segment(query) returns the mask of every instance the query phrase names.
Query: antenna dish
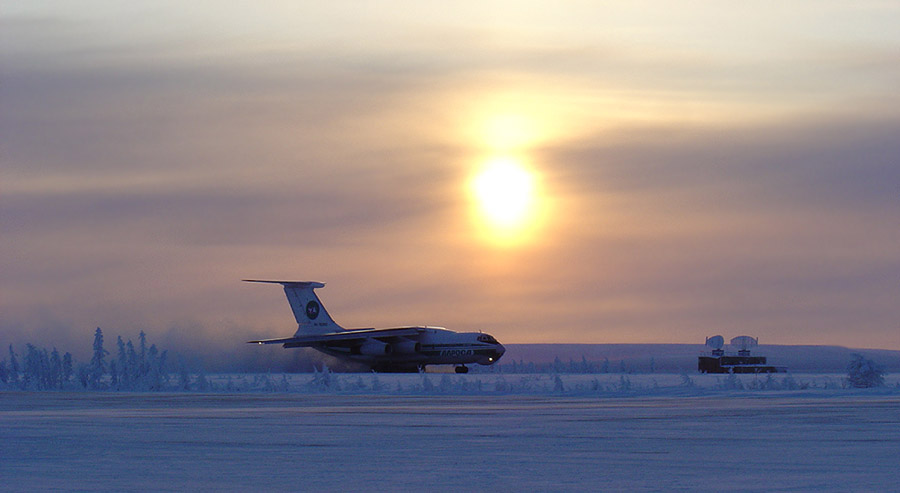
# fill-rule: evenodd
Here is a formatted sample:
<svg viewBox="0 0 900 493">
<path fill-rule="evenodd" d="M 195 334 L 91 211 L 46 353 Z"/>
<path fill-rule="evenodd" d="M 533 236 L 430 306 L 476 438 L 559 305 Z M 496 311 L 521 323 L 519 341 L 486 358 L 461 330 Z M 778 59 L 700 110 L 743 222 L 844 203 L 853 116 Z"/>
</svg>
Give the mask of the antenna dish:
<svg viewBox="0 0 900 493">
<path fill-rule="evenodd" d="M 750 336 L 739 336 L 731 339 L 730 344 L 735 347 L 742 351 L 746 351 L 753 347 L 757 347 L 758 343 L 758 339 Z"/>
<path fill-rule="evenodd" d="M 707 337 L 705 345 L 712 348 L 717 350 L 722 348 L 724 345 L 724 337 L 720 335 L 716 335 L 711 337 Z"/>
</svg>

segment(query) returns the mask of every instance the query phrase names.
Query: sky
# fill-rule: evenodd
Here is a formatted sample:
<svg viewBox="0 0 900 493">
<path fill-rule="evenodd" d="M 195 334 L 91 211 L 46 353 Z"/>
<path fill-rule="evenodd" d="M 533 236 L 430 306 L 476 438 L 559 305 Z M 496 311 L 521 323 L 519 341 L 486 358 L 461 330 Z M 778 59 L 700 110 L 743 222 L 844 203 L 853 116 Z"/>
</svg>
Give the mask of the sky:
<svg viewBox="0 0 900 493">
<path fill-rule="evenodd" d="M 319 295 L 337 322 L 349 328 L 425 324 L 460 330 L 485 330 L 506 343 L 702 343 L 708 335 L 753 335 L 766 344 L 821 344 L 900 350 L 900 91 L 900 5 L 892 1 L 688 2 L 274 2 L 37 2 L 5 4 L 0 22 L 0 343 L 88 344 L 95 327 L 133 338 L 143 329 L 153 338 L 205 347 L 229 347 L 251 338 L 288 336 L 296 326 L 278 286 L 241 283 L 245 278 L 325 281 Z"/>
</svg>

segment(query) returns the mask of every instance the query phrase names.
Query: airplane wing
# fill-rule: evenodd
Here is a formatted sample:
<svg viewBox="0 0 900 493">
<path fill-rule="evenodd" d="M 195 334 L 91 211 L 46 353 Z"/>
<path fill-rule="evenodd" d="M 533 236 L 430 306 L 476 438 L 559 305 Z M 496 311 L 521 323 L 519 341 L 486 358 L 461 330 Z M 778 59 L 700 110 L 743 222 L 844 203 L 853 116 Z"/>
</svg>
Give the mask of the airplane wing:
<svg viewBox="0 0 900 493">
<path fill-rule="evenodd" d="M 316 335 L 247 341 L 248 343 L 263 344 L 282 344 L 286 347 L 309 347 L 323 345 L 353 345 L 360 341 L 368 339 L 375 339 L 384 342 L 390 342 L 402 338 L 419 335 L 427 329 L 420 327 L 398 327 L 396 328 L 370 329 L 356 329 Z"/>
</svg>

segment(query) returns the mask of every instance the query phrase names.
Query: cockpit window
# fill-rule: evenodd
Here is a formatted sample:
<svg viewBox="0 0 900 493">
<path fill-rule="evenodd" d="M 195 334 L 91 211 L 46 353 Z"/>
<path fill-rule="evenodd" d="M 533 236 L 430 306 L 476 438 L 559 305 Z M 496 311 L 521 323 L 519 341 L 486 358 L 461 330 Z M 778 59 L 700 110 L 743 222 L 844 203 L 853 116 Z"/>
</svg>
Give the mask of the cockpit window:
<svg viewBox="0 0 900 493">
<path fill-rule="evenodd" d="M 497 342 L 495 338 L 487 334 L 482 334 L 478 336 L 477 340 L 480 342 L 495 344 L 497 344 Z"/>
</svg>

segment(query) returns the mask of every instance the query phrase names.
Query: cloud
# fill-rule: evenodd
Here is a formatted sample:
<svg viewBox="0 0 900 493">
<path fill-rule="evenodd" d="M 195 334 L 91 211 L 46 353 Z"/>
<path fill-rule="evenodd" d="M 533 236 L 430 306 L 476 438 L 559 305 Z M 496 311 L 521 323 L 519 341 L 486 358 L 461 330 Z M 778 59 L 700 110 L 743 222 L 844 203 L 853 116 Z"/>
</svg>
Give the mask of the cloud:
<svg viewBox="0 0 900 493">
<path fill-rule="evenodd" d="M 577 237 L 559 258 L 566 260 L 549 269 L 575 279 L 572 299 L 561 303 L 557 313 L 579 313 L 595 320 L 596 331 L 613 338 L 634 337 L 636 333 L 659 335 L 661 326 L 682 337 L 704 328 L 738 326 L 787 339 L 809 337 L 838 341 L 849 327 L 870 337 L 892 325 L 897 313 L 887 300 L 898 292 L 891 280 L 900 265 L 893 247 L 900 239 L 895 216 L 900 200 L 892 184 L 900 177 L 891 162 L 900 152 L 896 143 L 897 121 L 842 120 L 812 124 L 807 122 L 753 129 L 651 129 L 633 132 L 626 140 L 603 135 L 575 147 L 547 150 L 544 160 L 553 163 L 559 175 L 554 181 L 567 184 L 566 193 L 578 196 L 579 207 L 571 212 L 565 237 Z"/>
<path fill-rule="evenodd" d="M 900 146 L 893 137 L 900 124 L 897 120 L 871 120 L 850 114 L 820 121 L 798 121 L 753 127 L 711 128 L 696 127 L 636 129 L 622 135 L 599 135 L 592 141 L 580 142 L 547 158 L 559 163 L 562 171 L 590 178 L 586 183 L 590 186 L 597 184 L 612 192 L 701 192 L 720 193 L 723 207 L 736 198 L 756 208 L 814 205 L 839 208 L 868 206 L 878 208 L 898 199 L 891 186 L 900 174 L 892 160 L 900 151 Z M 705 200 L 704 193 L 699 193 L 695 200 Z"/>
</svg>

